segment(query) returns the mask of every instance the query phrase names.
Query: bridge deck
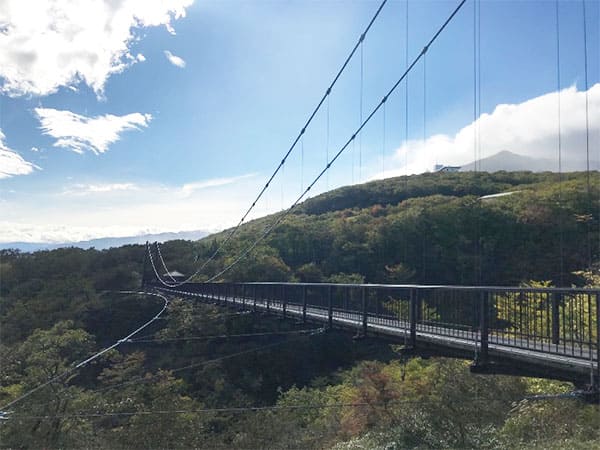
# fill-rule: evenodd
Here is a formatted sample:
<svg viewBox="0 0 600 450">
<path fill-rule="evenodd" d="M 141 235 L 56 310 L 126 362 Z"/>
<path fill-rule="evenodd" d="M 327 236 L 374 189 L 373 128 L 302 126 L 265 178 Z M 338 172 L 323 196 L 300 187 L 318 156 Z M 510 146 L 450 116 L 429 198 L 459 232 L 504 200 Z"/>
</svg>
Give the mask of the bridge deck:
<svg viewBox="0 0 600 450">
<path fill-rule="evenodd" d="M 595 352 L 585 345 L 579 345 L 575 356 L 572 348 L 563 345 L 540 341 L 528 342 L 517 338 L 496 333 L 489 333 L 487 348 L 489 357 L 543 366 L 558 369 L 580 375 L 586 375 L 598 372 L 598 362 L 595 358 Z M 185 290 L 165 287 L 159 289 L 163 291 L 194 298 L 207 302 L 216 302 L 248 310 L 253 310 L 326 324 L 330 321 L 330 308 L 308 305 L 304 311 L 303 305 L 247 297 L 215 296 Z M 360 331 L 365 330 L 369 333 L 408 342 L 411 331 L 409 322 L 395 318 L 388 318 L 366 313 L 366 328 L 364 322 L 364 316 L 360 312 L 331 309 L 331 326 Z M 415 337 L 418 342 L 472 353 L 475 357 L 480 349 L 480 334 L 476 331 L 468 330 L 423 323 L 416 324 Z"/>
</svg>

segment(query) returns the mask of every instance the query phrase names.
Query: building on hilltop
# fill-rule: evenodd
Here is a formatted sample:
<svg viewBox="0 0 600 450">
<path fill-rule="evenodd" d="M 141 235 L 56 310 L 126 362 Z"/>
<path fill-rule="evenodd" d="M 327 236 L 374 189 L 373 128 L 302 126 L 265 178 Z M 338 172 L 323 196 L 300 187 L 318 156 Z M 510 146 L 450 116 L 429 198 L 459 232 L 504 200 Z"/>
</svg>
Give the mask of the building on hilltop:
<svg viewBox="0 0 600 450">
<path fill-rule="evenodd" d="M 461 168 L 461 166 L 448 166 L 440 164 L 436 164 L 434 167 L 434 172 L 459 172 Z"/>
</svg>

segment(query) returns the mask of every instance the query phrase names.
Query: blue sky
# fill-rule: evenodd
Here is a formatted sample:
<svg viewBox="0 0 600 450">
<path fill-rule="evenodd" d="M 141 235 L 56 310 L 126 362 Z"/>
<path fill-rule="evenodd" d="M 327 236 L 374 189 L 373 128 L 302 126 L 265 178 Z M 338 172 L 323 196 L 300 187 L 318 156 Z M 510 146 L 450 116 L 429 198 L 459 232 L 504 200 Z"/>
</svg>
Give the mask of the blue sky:
<svg viewBox="0 0 600 450">
<path fill-rule="evenodd" d="M 87 2 L 84 9 L 76 0 L 7 0 L 0 7 L 0 241 L 64 241 L 162 231 L 198 229 L 216 230 L 236 222 L 280 160 L 376 9 L 379 1 L 206 1 L 198 0 Z M 376 115 L 354 146 L 340 159 L 314 192 L 377 178 L 432 169 L 434 163 L 463 164 L 473 160 L 473 129 L 479 130 L 479 154 L 483 158 L 503 149 L 539 158 L 556 158 L 557 124 L 555 1 L 480 1 L 480 118 L 473 122 L 473 1 L 469 0 L 426 56 L 424 137 L 424 74 L 421 62 L 409 76 L 408 137 L 405 131 L 405 88 L 403 84 L 385 106 L 385 137 L 383 111 Z M 288 206 L 318 172 L 358 126 L 360 115 L 360 51 L 347 69 L 303 140 L 304 159 L 299 145 L 257 210 L 254 217 Z M 584 164 L 585 100 L 582 2 L 560 1 L 560 71 L 564 165 L 575 168 Z M 406 67 L 406 2 L 389 0 L 363 44 L 363 117 L 367 115 Z M 588 54 L 588 106 L 593 165 L 600 161 L 599 2 L 586 2 Z M 411 61 L 459 1 L 408 1 L 408 53 Z M 329 150 L 327 144 L 327 108 L 329 112 Z"/>
</svg>

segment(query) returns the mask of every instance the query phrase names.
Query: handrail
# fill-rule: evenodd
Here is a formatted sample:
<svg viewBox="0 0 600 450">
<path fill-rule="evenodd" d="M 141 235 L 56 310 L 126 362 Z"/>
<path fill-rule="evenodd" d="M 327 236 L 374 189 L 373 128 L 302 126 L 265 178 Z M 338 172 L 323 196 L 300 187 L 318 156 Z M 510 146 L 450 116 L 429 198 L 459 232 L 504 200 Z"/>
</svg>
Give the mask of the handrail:
<svg viewBox="0 0 600 450">
<path fill-rule="evenodd" d="M 405 284 L 351 283 L 321 283 L 311 282 L 307 283 L 299 282 L 219 282 L 205 283 L 199 282 L 194 284 L 239 285 L 257 285 L 278 286 L 282 285 L 323 287 L 330 286 L 356 288 L 364 287 L 371 288 L 409 289 L 428 290 L 434 290 L 438 289 L 449 290 L 474 291 L 514 292 L 565 293 L 600 293 L 600 286 L 596 287 L 537 287 L 525 286 L 521 287 L 509 286 L 476 286 L 454 285 L 431 285 Z"/>
</svg>

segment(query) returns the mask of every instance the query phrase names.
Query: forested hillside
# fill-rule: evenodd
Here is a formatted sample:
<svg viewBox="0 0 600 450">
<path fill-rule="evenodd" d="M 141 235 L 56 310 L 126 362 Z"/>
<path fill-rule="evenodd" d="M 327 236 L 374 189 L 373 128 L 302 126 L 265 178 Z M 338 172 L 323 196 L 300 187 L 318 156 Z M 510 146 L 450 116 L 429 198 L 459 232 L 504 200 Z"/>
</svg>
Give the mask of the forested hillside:
<svg viewBox="0 0 600 450">
<path fill-rule="evenodd" d="M 283 221 L 255 250 L 252 257 L 223 276 L 226 280 L 278 281 L 282 280 L 323 281 L 359 280 L 388 283 L 517 285 L 528 280 L 548 280 L 557 285 L 582 284 L 571 272 L 586 269 L 591 261 L 598 261 L 600 236 L 598 217 L 600 180 L 597 173 L 576 173 L 563 175 L 563 183 L 557 183 L 558 175 L 550 173 L 499 172 L 494 174 L 484 173 L 436 173 L 390 179 L 342 188 L 307 200 Z M 229 231 L 201 240 L 191 248 L 182 241 L 163 246 L 163 254 L 169 265 L 184 273 L 191 273 L 196 259 L 201 261 L 212 255 Z M 276 215 L 256 220 L 242 227 L 234 239 L 203 272 L 207 278 L 230 263 L 276 219 Z M 502 192 L 510 195 L 488 197 Z"/>
<path fill-rule="evenodd" d="M 130 342 L 124 342 L 89 365 L 36 392 L 9 409 L 0 423 L 0 448 L 333 448 L 337 449 L 396 448 L 600 448 L 599 408 L 573 399 L 525 400 L 531 394 L 568 392 L 572 385 L 542 380 L 470 374 L 466 360 L 408 358 L 401 349 L 376 339 L 354 340 L 348 334 L 307 329 L 305 325 L 174 299 L 166 314 Z M 490 173 L 433 174 L 385 180 L 337 190 L 305 201 L 248 258 L 221 277 L 225 280 L 385 282 L 518 284 L 532 280 L 597 285 L 599 187 L 598 174 L 568 174 L 559 186 L 556 174 Z M 0 251 L 0 407 L 120 339 L 154 316 L 163 307 L 159 298 L 115 292 L 121 290 L 139 290 L 143 276 L 151 276 L 143 246 L 126 246 L 102 251 L 72 248 L 32 253 Z M 195 242 L 172 241 L 161 247 L 168 267 L 187 274 L 216 250 L 228 231 Z M 273 216 L 247 223 L 198 277 L 206 279 L 228 264 L 278 216 Z M 510 195 L 480 198 L 510 191 Z"/>
</svg>

